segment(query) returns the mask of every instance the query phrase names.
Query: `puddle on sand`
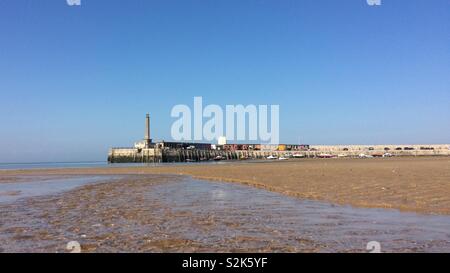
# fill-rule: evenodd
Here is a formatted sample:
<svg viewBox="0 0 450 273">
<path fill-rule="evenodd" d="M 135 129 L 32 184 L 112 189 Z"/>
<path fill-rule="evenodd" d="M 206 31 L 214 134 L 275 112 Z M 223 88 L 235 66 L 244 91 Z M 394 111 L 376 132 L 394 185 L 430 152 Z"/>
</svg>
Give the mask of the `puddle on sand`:
<svg viewBox="0 0 450 273">
<path fill-rule="evenodd" d="M 176 176 L 150 175 L 121 177 L 116 183 L 103 183 L 82 187 L 77 186 L 108 180 L 105 176 L 67 178 L 55 180 L 1 184 L 0 191 L 20 191 L 20 197 L 43 195 L 38 197 L 26 198 L 5 204 L 0 203 L 0 252 L 65 252 L 67 242 L 75 240 L 81 242 L 83 251 L 92 252 L 310 252 L 366 252 L 367 242 L 379 241 L 383 252 L 450 252 L 450 216 L 444 216 L 403 213 L 393 210 L 352 208 L 347 206 L 338 206 L 322 202 L 303 200 L 239 184 L 204 181 Z M 74 190 L 60 194 L 50 194 L 70 189 Z"/>
<path fill-rule="evenodd" d="M 112 177 L 100 176 L 81 176 L 83 177 L 63 178 L 52 178 L 44 177 L 46 178 L 41 180 L 38 178 L 31 180 L 33 181 L 10 183 L 0 183 L 0 203 L 6 203 L 13 202 L 19 199 L 23 198 L 41 196 L 54 194 L 70 190 L 74 188 L 101 181 L 110 179 Z"/>
<path fill-rule="evenodd" d="M 184 212 L 194 216 L 190 221 L 208 225 L 207 232 L 195 225 L 180 224 L 179 229 L 186 239 L 207 243 L 227 243 L 222 238 L 249 238 L 254 244 L 275 241 L 277 245 L 292 246 L 291 250 L 304 250 L 304 245 L 311 244 L 316 251 L 366 251 L 367 242 L 378 241 L 381 245 L 381 251 L 423 251 L 428 252 L 439 251 L 450 252 L 450 216 L 426 215 L 400 212 L 395 210 L 355 208 L 348 206 L 339 206 L 321 202 L 296 199 L 276 193 L 236 184 L 186 179 L 182 181 L 155 185 L 149 193 L 149 198 L 154 198 L 174 211 Z"/>
</svg>

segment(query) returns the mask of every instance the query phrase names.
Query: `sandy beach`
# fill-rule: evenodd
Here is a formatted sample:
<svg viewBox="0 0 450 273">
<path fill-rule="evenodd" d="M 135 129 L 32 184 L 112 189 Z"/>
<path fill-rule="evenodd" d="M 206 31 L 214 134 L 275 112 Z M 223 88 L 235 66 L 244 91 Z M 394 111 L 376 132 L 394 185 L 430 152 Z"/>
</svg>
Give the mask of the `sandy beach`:
<svg viewBox="0 0 450 273">
<path fill-rule="evenodd" d="M 366 252 L 365 243 L 374 240 L 381 241 L 386 252 L 437 252 L 449 249 L 450 207 L 450 158 L 390 158 L 386 159 L 299 160 L 282 162 L 235 162 L 220 164 L 169 165 L 165 166 L 18 170 L 0 170 L 0 202 L 0 252 L 67 252 L 66 244 L 74 240 L 80 243 L 83 252 Z M 25 191 L 30 188 L 31 194 L 37 191 L 37 195 L 27 196 Z M 55 193 L 50 192 L 58 185 L 61 189 Z"/>
<path fill-rule="evenodd" d="M 27 176 L 72 175 L 165 174 L 189 175 L 195 178 L 220 181 L 240 183 L 296 197 L 358 207 L 387 208 L 423 213 L 442 214 L 450 214 L 450 158 L 443 157 L 410 158 L 362 159 L 322 159 L 294 160 L 283 162 L 241 162 L 222 164 L 201 164 L 140 167 L 88 168 L 70 169 L 32 170 L 6 170 L 0 171 L 0 183 L 22 179 Z"/>
</svg>

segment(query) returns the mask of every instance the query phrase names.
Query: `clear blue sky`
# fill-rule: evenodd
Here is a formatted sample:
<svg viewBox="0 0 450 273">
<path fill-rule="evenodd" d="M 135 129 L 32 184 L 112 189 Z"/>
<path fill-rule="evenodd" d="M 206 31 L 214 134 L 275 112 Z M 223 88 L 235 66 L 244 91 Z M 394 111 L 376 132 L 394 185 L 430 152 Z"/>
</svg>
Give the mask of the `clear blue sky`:
<svg viewBox="0 0 450 273">
<path fill-rule="evenodd" d="M 270 0 L 122 0 L 82 0 L 82 7 L 69 7 L 64 0 L 0 0 L 0 162 L 105 160 L 108 146 L 129 146 L 143 137 L 144 116 L 147 111 L 152 115 L 152 135 L 159 139 L 169 139 L 171 122 L 170 111 L 174 104 L 192 104 L 193 96 L 203 96 L 204 103 L 229 104 L 279 104 L 281 120 L 280 142 L 318 144 L 450 143 L 450 0 L 383 0 L 380 7 L 369 7 L 364 0 Z"/>
</svg>

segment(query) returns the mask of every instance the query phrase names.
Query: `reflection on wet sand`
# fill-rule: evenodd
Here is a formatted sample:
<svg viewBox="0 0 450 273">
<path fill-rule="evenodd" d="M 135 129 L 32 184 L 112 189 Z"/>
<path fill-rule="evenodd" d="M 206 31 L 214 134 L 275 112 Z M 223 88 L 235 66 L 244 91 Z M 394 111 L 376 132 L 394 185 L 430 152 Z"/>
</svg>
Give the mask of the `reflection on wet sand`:
<svg viewBox="0 0 450 273">
<path fill-rule="evenodd" d="M 72 189 L 88 184 L 106 180 L 107 179 L 111 181 L 115 180 L 113 176 L 109 177 L 101 176 L 86 176 L 66 177 L 63 176 L 59 177 L 18 177 L 14 180 L 6 180 L 2 183 L 0 183 L 0 203 L 15 201 L 22 198 L 46 195 L 53 194 Z"/>
<path fill-rule="evenodd" d="M 380 241 L 382 251 L 414 252 L 450 251 L 450 216 L 421 215 L 381 209 L 358 209 L 314 201 L 306 201 L 259 189 L 235 184 L 195 180 L 187 177 L 164 175 L 120 176 L 115 183 L 94 183 L 57 195 L 26 198 L 13 203 L 0 205 L 0 248 L 6 252 L 65 252 L 66 243 L 74 240 L 80 242 L 83 252 L 301 252 L 365 252 L 368 241 Z"/>
</svg>

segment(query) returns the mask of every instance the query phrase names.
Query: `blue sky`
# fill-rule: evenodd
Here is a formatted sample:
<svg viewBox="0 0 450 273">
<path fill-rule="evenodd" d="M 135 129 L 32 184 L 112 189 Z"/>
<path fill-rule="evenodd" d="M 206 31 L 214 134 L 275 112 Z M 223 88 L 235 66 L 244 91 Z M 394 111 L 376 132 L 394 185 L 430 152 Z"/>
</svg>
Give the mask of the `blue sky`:
<svg viewBox="0 0 450 273">
<path fill-rule="evenodd" d="M 193 96 L 202 96 L 205 104 L 280 104 L 280 142 L 317 144 L 450 143 L 450 0 L 383 0 L 381 7 L 368 6 L 365 0 L 256 0 L 128 0 L 82 0 L 81 7 L 69 7 L 64 0 L 0 0 L 0 162 L 68 161 L 105 160 L 108 147 L 129 145 L 143 137 L 144 116 L 147 111 L 152 115 L 152 135 L 159 139 L 170 139 L 171 116 L 170 111 L 175 104 L 193 104 Z"/>
</svg>

